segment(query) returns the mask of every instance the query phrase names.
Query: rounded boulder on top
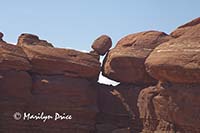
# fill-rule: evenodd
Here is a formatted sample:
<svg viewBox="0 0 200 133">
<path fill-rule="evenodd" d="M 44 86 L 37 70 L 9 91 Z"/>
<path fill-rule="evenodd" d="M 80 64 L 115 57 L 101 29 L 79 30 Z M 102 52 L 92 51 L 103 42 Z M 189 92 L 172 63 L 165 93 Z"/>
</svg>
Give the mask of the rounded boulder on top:
<svg viewBox="0 0 200 133">
<path fill-rule="evenodd" d="M 101 55 L 105 55 L 105 53 L 109 51 L 109 50 L 112 46 L 112 41 L 110 37 L 106 35 L 103 35 L 99 37 L 93 42 L 92 47 L 97 53 Z"/>
</svg>

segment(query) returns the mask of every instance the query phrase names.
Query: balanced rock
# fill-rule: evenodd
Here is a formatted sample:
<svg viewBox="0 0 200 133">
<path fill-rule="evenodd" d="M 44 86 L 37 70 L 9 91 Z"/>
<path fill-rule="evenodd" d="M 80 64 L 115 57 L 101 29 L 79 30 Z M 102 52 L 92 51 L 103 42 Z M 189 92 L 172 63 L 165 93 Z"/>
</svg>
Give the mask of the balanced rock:
<svg viewBox="0 0 200 133">
<path fill-rule="evenodd" d="M 103 69 L 103 75 L 107 77 L 116 81 L 128 83 L 142 84 L 145 83 L 153 83 L 156 81 L 151 77 L 149 76 L 145 69 L 145 65 L 144 64 L 145 60 L 155 47 L 159 45 L 164 42 L 165 42 L 172 38 L 166 34 L 162 32 L 156 31 L 146 31 L 148 32 L 143 32 L 129 35 L 123 38 L 117 43 L 116 47 L 109 52 L 104 60 Z"/>
<path fill-rule="evenodd" d="M 21 46 L 26 45 L 37 45 L 49 47 L 53 47 L 54 46 L 50 43 L 44 40 L 40 40 L 38 36 L 31 34 L 24 33 L 19 36 L 17 45 Z"/>
<path fill-rule="evenodd" d="M 112 41 L 110 37 L 106 35 L 103 35 L 99 37 L 93 42 L 92 47 L 94 50 L 98 52 L 98 54 L 103 55 L 107 52 L 108 52 L 112 45 Z"/>
<path fill-rule="evenodd" d="M 176 39 L 171 40 L 155 48 L 154 50 L 147 59 L 145 65 L 146 63 L 147 70 L 150 74 L 150 75 L 159 80 L 164 81 L 168 81 L 178 83 L 200 83 L 200 24 L 199 24 L 192 26 L 188 26 L 190 27 L 183 35 Z"/>
</svg>

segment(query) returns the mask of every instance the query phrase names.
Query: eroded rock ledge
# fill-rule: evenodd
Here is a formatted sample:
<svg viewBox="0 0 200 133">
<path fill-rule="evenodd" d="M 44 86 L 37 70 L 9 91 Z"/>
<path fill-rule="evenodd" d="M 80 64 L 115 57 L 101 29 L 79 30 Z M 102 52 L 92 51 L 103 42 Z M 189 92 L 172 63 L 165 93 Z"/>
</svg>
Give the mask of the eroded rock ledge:
<svg viewBox="0 0 200 133">
<path fill-rule="evenodd" d="M 173 133 L 177 132 L 182 133 L 196 133 L 200 132 L 200 49 L 200 17 L 179 27 L 169 35 L 160 31 L 147 31 L 133 34 L 126 36 L 119 41 L 114 48 L 110 49 L 112 45 L 112 41 L 110 37 L 106 35 L 99 36 L 93 43 L 91 52 L 86 53 L 70 49 L 56 48 L 50 43 L 45 40 L 41 40 L 38 36 L 25 33 L 21 34 L 18 39 L 17 45 L 9 44 L 3 40 L 3 33 L 0 33 L 0 133 L 47 133 L 111 133 Z M 38 120 L 15 120 L 12 115 L 16 112 L 37 114 L 43 112 L 52 115 L 56 112 L 61 113 L 67 113 L 73 116 L 71 120 L 54 121 L 52 120 L 45 122 Z M 113 80 L 120 82 L 120 84 L 116 86 L 101 84 L 97 83 L 100 71 L 102 71 L 103 75 Z M 106 54 L 102 66 L 99 60 L 99 56 Z"/>
</svg>

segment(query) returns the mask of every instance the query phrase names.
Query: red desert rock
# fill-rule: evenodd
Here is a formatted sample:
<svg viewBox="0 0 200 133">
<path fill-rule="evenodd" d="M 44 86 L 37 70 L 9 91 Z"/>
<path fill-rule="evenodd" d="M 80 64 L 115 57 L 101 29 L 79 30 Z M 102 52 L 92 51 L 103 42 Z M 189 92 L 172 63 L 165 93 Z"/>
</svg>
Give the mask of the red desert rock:
<svg viewBox="0 0 200 133">
<path fill-rule="evenodd" d="M 77 77 L 96 78 L 97 78 L 100 71 L 100 62 L 93 56 L 89 54 L 81 52 L 74 50 L 58 48 L 47 47 L 26 45 L 27 46 L 23 46 L 23 48 L 29 59 L 32 65 L 32 72 L 34 72 L 42 74 L 62 74 L 69 75 Z"/>
<path fill-rule="evenodd" d="M 139 112 L 137 106 L 137 99 L 140 92 L 144 87 L 145 86 L 139 86 L 122 84 L 115 86 L 111 86 L 100 84 L 98 87 L 98 106 L 101 113 L 98 117 L 98 118 L 97 122 L 104 125 L 106 127 L 102 130 L 106 130 L 103 132 L 109 132 L 111 129 L 113 132 L 113 128 L 116 129 L 113 127 L 120 128 L 131 128 L 131 131 L 138 132 L 142 129 L 142 124 L 139 118 Z"/>
<path fill-rule="evenodd" d="M 52 47 L 54 46 L 50 43 L 44 40 L 40 40 L 38 36 L 32 34 L 24 33 L 19 36 L 17 45 L 21 46 L 26 45 L 38 45 L 48 47 Z"/>
<path fill-rule="evenodd" d="M 165 81 L 169 81 L 179 83 L 199 83 L 200 81 L 200 24 L 193 26 L 189 29 L 180 37 L 176 39 L 171 40 L 155 48 L 154 50 L 147 59 L 145 65 L 146 63 L 147 70 L 153 77 L 159 80 Z"/>
<path fill-rule="evenodd" d="M 156 31 L 146 31 L 148 32 L 143 32 L 129 35 L 123 38 L 119 41 L 114 49 L 110 50 L 110 51 L 104 60 L 103 71 L 103 75 L 107 77 L 116 81 L 128 83 L 142 84 L 145 83 L 153 83 L 156 81 L 151 77 L 149 76 L 145 69 L 145 68 L 144 64 L 145 60 L 154 48 L 164 42 L 168 41 L 171 37 L 170 37 L 166 34 L 162 32 Z"/>
<path fill-rule="evenodd" d="M 45 102 L 49 104 L 53 104 L 57 106 L 61 104 L 65 103 L 65 107 L 78 107 L 83 106 L 92 105 L 96 106 L 96 93 L 91 83 L 87 79 L 70 77 L 62 75 L 54 75 L 44 76 L 36 75 L 32 75 L 33 81 L 32 93 L 37 98 L 35 99 L 40 99 L 40 98 L 44 100 L 44 95 L 46 95 L 46 99 Z"/>
<path fill-rule="evenodd" d="M 46 41 L 40 40 L 37 36 L 29 34 L 23 34 L 19 37 L 17 46 L 6 43 L 2 40 L 3 34 L 0 34 L 0 129 L 0 133 L 34 133 L 39 132 L 58 133 L 62 132 L 73 133 L 152 133 L 163 133 L 167 132 L 172 133 L 200 133 L 200 96 L 200 19 L 198 18 L 175 30 L 170 36 L 162 32 L 154 31 L 143 32 L 129 35 L 123 38 L 118 42 L 116 47 L 110 51 L 104 61 L 103 70 L 104 75 L 121 83 L 116 86 L 100 84 L 97 81 L 100 71 L 100 65 L 99 58 L 100 54 L 108 51 L 108 46 L 106 49 L 102 44 L 98 44 L 99 48 L 89 53 L 85 53 L 69 49 L 53 48 L 51 44 Z M 13 116 L 16 111 L 22 114 L 26 112 L 32 115 L 44 112 L 45 114 L 54 116 L 55 113 L 71 115 L 73 119 L 67 120 L 48 120 L 44 123 L 41 119 L 35 120 L 15 120 Z M 105 48 L 102 53 L 97 50 L 102 48 Z M 154 84 L 159 81 L 156 87 Z"/>
<path fill-rule="evenodd" d="M 0 70 L 8 70 L 12 69 L 19 70 L 30 70 L 31 66 L 26 55 L 22 49 L 21 47 L 14 45 L 3 42 L 0 42 Z"/>
<path fill-rule="evenodd" d="M 95 51 L 97 51 L 100 55 L 104 55 L 107 51 L 108 52 L 112 45 L 112 41 L 110 37 L 106 35 L 103 35 L 99 37 L 93 42 L 92 47 Z"/>
<path fill-rule="evenodd" d="M 23 34 L 19 37 L 17 45 L 21 46 L 28 57 L 29 60 L 32 65 L 32 69 L 31 71 L 35 73 L 46 74 L 61 74 L 73 76 L 78 77 L 94 78 L 97 79 L 100 71 L 100 63 L 96 57 L 92 54 L 80 52 L 75 50 L 58 48 L 54 48 L 49 46 L 49 43 L 42 43 L 46 41 L 40 40 L 37 36 L 29 34 Z"/>
<path fill-rule="evenodd" d="M 12 70 L 10 71 L 0 71 L 0 96 L 2 97 L 19 98 L 26 99 L 30 99 L 31 92 L 32 82 L 31 76 L 26 72 L 22 71 L 18 71 Z"/>
<path fill-rule="evenodd" d="M 17 121 L 13 118 L 13 114 L 16 112 L 23 112 L 25 108 L 29 107 L 28 106 L 28 103 L 31 99 L 32 80 L 30 75 L 26 72 L 22 71 L 18 71 L 12 70 L 4 71 L 0 70 L 0 117 L 0 132 L 2 133 L 6 133 L 7 131 L 11 131 L 12 133 L 16 133 L 20 132 L 24 129 L 27 129 L 27 126 L 22 122 L 24 121 Z"/>
<path fill-rule="evenodd" d="M 63 112 L 72 115 L 72 120 L 70 120 L 66 121 L 66 120 L 58 122 L 59 121 L 52 121 L 52 123 L 47 123 L 47 126 L 52 126 L 57 128 L 62 128 L 66 130 L 78 128 L 76 129 L 88 130 L 88 133 L 90 130 L 94 130 L 96 114 L 98 110 L 97 108 L 96 97 L 96 92 L 91 82 L 86 79 L 82 78 L 71 77 L 62 75 L 52 75 L 44 76 L 32 74 L 33 81 L 32 92 L 33 96 L 32 103 L 29 105 L 32 105 L 27 108 L 30 112 L 38 112 L 41 110 L 47 113 Z M 35 126 L 42 128 L 44 124 L 43 124 L 39 122 L 34 122 Z M 77 125 L 82 123 L 81 127 Z"/>
<path fill-rule="evenodd" d="M 160 85 L 162 86 L 153 86 L 142 90 L 140 93 L 138 100 L 138 105 L 140 113 L 140 116 L 143 121 L 143 123 L 144 127 L 143 132 L 183 132 L 192 132 L 190 133 L 196 132 L 200 132 L 200 117 L 199 112 L 200 108 L 199 104 L 200 100 L 199 94 L 200 94 L 199 86 L 200 86 L 199 84 L 180 84 L 168 83 L 164 83 Z"/>
<path fill-rule="evenodd" d="M 170 34 L 171 36 L 176 38 L 181 36 L 185 34 L 189 29 L 190 31 L 192 27 L 196 25 L 200 24 L 200 17 L 199 17 L 195 19 L 181 26 L 180 26 L 174 31 Z"/>
</svg>

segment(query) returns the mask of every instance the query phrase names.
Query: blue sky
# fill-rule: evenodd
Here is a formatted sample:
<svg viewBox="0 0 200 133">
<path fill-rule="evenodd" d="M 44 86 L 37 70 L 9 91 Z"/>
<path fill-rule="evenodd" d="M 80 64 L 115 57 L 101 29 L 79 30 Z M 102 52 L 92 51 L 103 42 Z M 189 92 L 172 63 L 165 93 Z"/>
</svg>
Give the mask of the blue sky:
<svg viewBox="0 0 200 133">
<path fill-rule="evenodd" d="M 200 16 L 200 0 L 169 0 L 165 1 L 159 0 L 91 0 L 34 0 L 30 1 L 26 0 L 0 0 L 1 15 L 0 26 L 0 31 L 5 34 L 4 40 L 11 42 L 16 42 L 18 36 L 22 33 L 32 33 L 37 35 L 41 38 L 53 43 L 57 47 L 67 47 L 76 49 L 89 51 L 91 44 L 95 38 L 102 34 L 110 35 L 113 40 L 114 45 L 119 39 L 128 34 L 148 30 L 159 30 L 168 33 L 170 32 L 178 26 L 190 20 Z"/>
</svg>

